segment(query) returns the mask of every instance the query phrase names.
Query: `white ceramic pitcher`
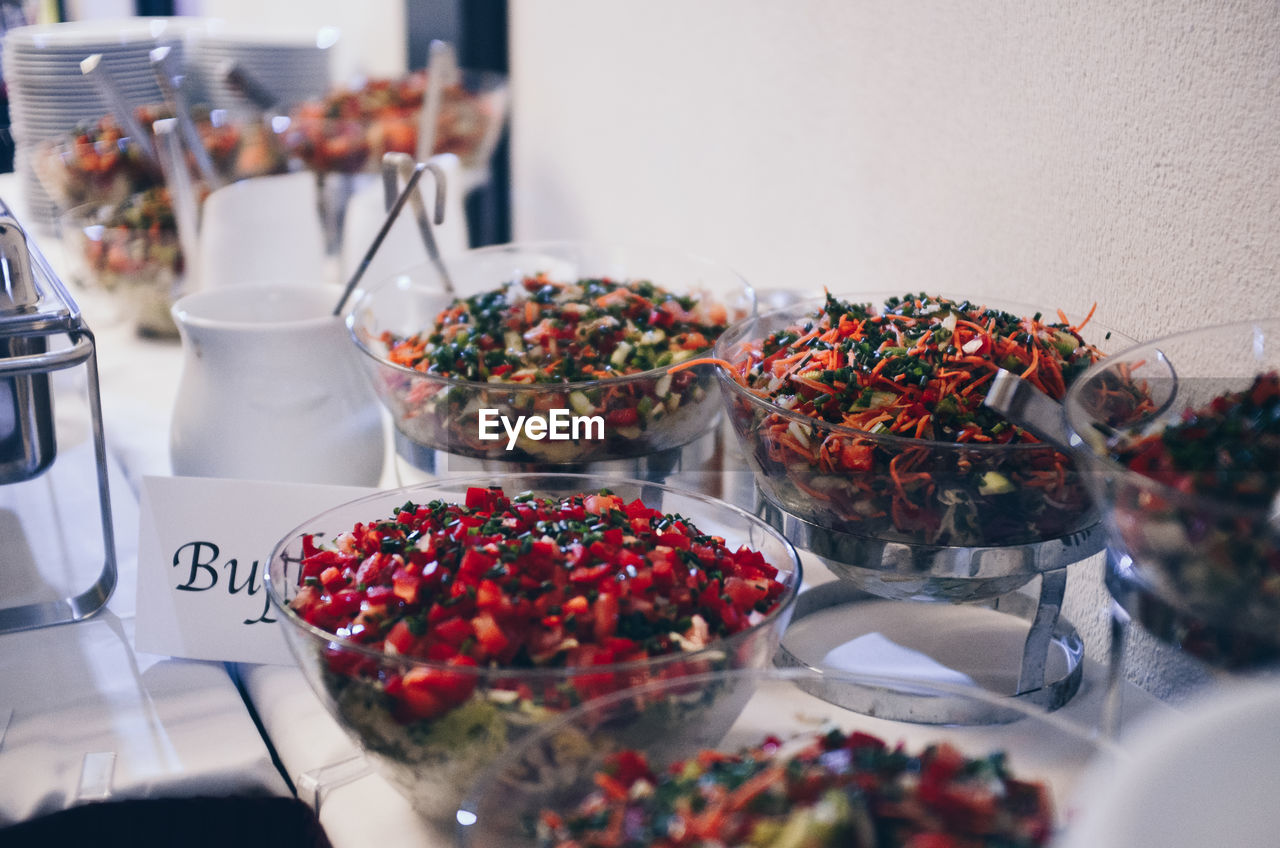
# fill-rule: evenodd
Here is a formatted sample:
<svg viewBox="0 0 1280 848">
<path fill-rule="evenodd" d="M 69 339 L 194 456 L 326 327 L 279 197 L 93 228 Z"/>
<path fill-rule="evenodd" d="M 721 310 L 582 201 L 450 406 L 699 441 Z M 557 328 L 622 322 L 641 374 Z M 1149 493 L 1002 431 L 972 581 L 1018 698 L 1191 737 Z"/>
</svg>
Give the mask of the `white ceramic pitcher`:
<svg viewBox="0 0 1280 848">
<path fill-rule="evenodd" d="M 170 456 L 174 475 L 374 486 L 380 482 L 386 448 L 381 408 L 357 360 L 358 353 L 341 319 L 330 314 L 342 295 L 339 286 L 249 285 L 199 291 L 178 300 L 171 309 L 182 339 L 184 362 L 171 425 Z"/>
</svg>

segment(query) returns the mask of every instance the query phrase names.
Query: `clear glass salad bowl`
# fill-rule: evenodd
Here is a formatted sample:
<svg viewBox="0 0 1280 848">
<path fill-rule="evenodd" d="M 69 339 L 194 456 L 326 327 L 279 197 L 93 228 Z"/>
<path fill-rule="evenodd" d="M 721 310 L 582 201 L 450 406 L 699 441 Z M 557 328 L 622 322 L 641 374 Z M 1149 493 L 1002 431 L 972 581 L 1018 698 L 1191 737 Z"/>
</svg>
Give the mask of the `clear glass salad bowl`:
<svg viewBox="0 0 1280 848">
<path fill-rule="evenodd" d="M 678 513 L 704 533 L 721 537 L 732 551 L 743 545 L 776 567 L 781 591 L 774 606 L 746 628 L 723 637 L 712 636 L 702 645 L 677 641 L 684 649 L 639 660 L 572 666 L 467 665 L 396 652 L 393 637 L 387 636 L 387 650 L 363 645 L 310 623 L 290 605 L 298 596 L 305 538 L 319 533 L 325 540 L 397 514 L 407 502 L 422 505 L 437 501 L 462 504 L 470 488 L 500 486 L 510 495 L 526 491 L 553 498 L 601 491 L 600 479 L 585 475 L 549 474 L 505 474 L 447 480 L 380 493 L 340 505 L 309 520 L 285 534 L 271 555 L 266 582 L 271 601 L 280 611 L 287 640 L 304 675 L 328 711 L 361 748 L 370 760 L 428 820 L 451 821 L 465 790 L 496 756 L 531 729 L 585 700 L 641 683 L 715 670 L 764 667 L 770 662 L 792 613 L 802 574 L 796 551 L 784 537 L 753 516 L 723 502 L 655 484 L 619 479 L 608 480 L 609 490 L 629 504 L 636 499 L 665 514 Z M 711 691 L 689 707 L 670 716 L 667 728 L 654 727 L 654 732 L 673 732 L 683 723 L 715 709 L 726 695 Z M 431 680 L 441 685 L 442 708 L 421 712 L 421 693 Z M 485 638 L 473 618 L 474 640 Z M 567 601 L 561 614 L 577 615 Z M 617 618 L 618 634 L 623 633 L 623 618 Z"/>
<path fill-rule="evenodd" d="M 325 99 L 300 103 L 288 116 L 289 127 L 285 134 L 290 152 L 308 168 L 319 173 L 359 173 L 379 170 L 384 153 L 398 152 L 416 156 L 426 77 L 424 71 L 417 71 L 395 80 L 371 80 L 364 88 L 332 92 Z M 454 153 L 467 171 L 486 169 L 505 125 L 510 88 L 505 75 L 490 71 L 461 69 L 458 84 L 444 89 L 432 154 Z"/>
<path fill-rule="evenodd" d="M 1193 437 L 1198 456 L 1190 459 L 1198 469 L 1222 469 L 1217 492 L 1164 476 L 1162 480 L 1133 469 L 1140 459 L 1127 453 L 1136 440 L 1162 439 L 1165 428 L 1183 423 L 1189 410 L 1203 410 L 1222 394 L 1249 389 L 1256 376 L 1280 369 L 1280 318 L 1212 326 L 1171 335 L 1117 353 L 1090 369 L 1070 388 L 1065 401 L 1066 417 L 1084 464 L 1084 477 L 1101 509 L 1108 545 L 1128 584 L 1164 607 L 1165 624 L 1154 627 L 1193 652 L 1230 665 L 1280 653 L 1280 525 L 1274 497 L 1280 490 L 1280 470 L 1249 445 L 1231 438 Z M 1140 406 L 1116 402 L 1134 392 L 1150 401 Z M 1253 494 L 1247 502 L 1231 490 Z M 1234 466 L 1220 465 L 1231 454 Z"/>
<path fill-rule="evenodd" d="M 117 129 L 113 118 L 105 117 L 66 136 L 41 143 L 32 161 L 41 184 L 64 211 L 87 204 L 107 205 L 121 203 L 133 194 L 165 184 L 158 163 L 148 158 L 138 140 Z M 200 110 L 194 118 L 217 175 L 226 182 L 286 172 L 289 162 L 280 125 L 260 116 L 234 115 L 224 110 Z M 168 114 L 164 107 L 144 107 L 138 111 L 143 126 L 149 130 L 152 123 Z"/>
<path fill-rule="evenodd" d="M 131 197 L 125 205 L 92 203 L 73 208 L 58 218 L 72 279 L 88 287 L 101 288 L 119 300 L 119 317 L 134 322 L 140 335 L 154 337 L 177 337 L 177 329 L 170 313 L 171 304 L 185 291 L 185 264 L 175 223 L 163 188 L 154 188 Z"/>
<path fill-rule="evenodd" d="M 1024 585 L 1038 573 L 1096 554 L 1101 545 L 1093 545 L 1098 517 L 1080 471 L 1070 453 L 1043 442 L 990 443 L 941 441 L 856 428 L 790 409 L 744 386 L 723 368 L 717 368 L 727 412 L 762 499 L 759 511 L 796 527 L 793 540 L 817 554 L 842 575 L 881 597 L 922 600 L 967 600 L 998 596 Z M 818 314 L 826 299 L 803 301 L 739 323 L 722 334 L 715 347 L 716 358 L 737 364 L 772 333 L 802 326 Z M 1124 338 L 1091 322 L 1081 334 L 1104 353 L 1123 345 Z M 974 298 L 972 302 L 1021 316 L 1040 315 L 1040 309 L 1006 301 Z M 838 296 L 847 303 L 880 305 L 903 292 L 869 292 Z M 959 302 L 965 297 L 935 293 Z"/>
<path fill-rule="evenodd" d="M 710 432 L 720 420 L 721 405 L 715 376 L 709 367 L 675 371 L 676 359 L 640 372 L 613 377 L 556 382 L 475 381 L 418 370 L 390 361 L 388 336 L 402 339 L 428 330 L 451 301 L 434 267 L 422 264 L 375 285 L 357 300 L 346 320 L 377 393 L 392 415 L 402 453 L 430 455 L 432 451 L 463 457 L 569 470 L 595 463 L 642 457 L 679 448 Z M 449 273 L 460 299 L 521 284 L 524 278 L 544 273 L 556 281 L 573 282 L 584 279 L 646 280 L 673 293 L 698 297 L 703 303 L 723 305 L 729 322 L 755 314 L 754 290 L 734 271 L 696 256 L 662 248 L 571 242 L 518 243 L 475 249 L 447 260 Z M 541 437 L 525 429 L 513 438 L 504 425 L 539 416 L 568 438 L 555 438 L 549 429 Z M 409 458 L 418 469 L 434 467 L 428 460 Z M 701 355 L 704 351 L 680 351 L 685 360 Z M 485 415 L 487 439 L 481 437 L 482 409 Z M 518 348 L 526 344 L 517 337 L 511 344 Z"/>
<path fill-rule="evenodd" d="M 763 493 L 779 507 L 811 523 L 862 536 L 922 545 L 989 546 L 1021 544 L 1078 533 L 1098 520 L 1070 456 L 1052 446 L 1037 442 L 1010 443 L 946 442 L 854 428 L 788 409 L 750 390 L 719 369 L 731 420 Z M 765 314 L 732 327 L 717 341 L 716 356 L 732 363 L 742 359 L 744 346 L 755 345 L 774 332 L 802 325 L 823 305 L 819 298 Z M 843 296 L 852 303 L 882 303 L 880 293 Z M 1016 314 L 1030 314 L 1036 310 L 1005 303 L 981 301 Z M 1061 468 L 1062 479 L 1046 480 L 1045 472 Z"/>
<path fill-rule="evenodd" d="M 567 818 L 589 794 L 609 791 L 614 785 L 598 776 L 622 777 L 609 763 L 620 763 L 619 751 L 635 751 L 644 756 L 655 775 L 669 774 L 674 763 L 714 761 L 701 750 L 730 755 L 773 739 L 784 753 L 791 742 L 836 730 L 847 735 L 868 734 L 892 747 L 902 744 L 909 755 L 933 745 L 949 745 L 967 757 L 979 760 L 995 754 L 1015 779 L 1036 784 L 1044 805 L 1022 823 L 1035 838 L 1017 844 L 1040 845 L 1061 832 L 1072 813 L 1082 772 L 1115 752 L 1090 729 L 1024 704 L 1011 708 L 1011 722 L 995 728 L 920 726 L 894 722 L 844 710 L 836 705 L 847 696 L 859 701 L 868 695 L 959 698 L 981 705 L 1007 701 L 980 689 L 933 681 L 795 669 L 766 669 L 721 672 L 647 684 L 584 704 L 546 724 L 504 753 L 476 784 L 457 812 L 458 845 L 462 848 L 495 845 L 547 848 L 545 814 Z M 750 844 L 821 846 L 889 843 L 854 838 L 872 794 L 825 795 L 826 782 L 806 790 L 823 798 L 814 808 L 793 797 L 790 804 L 771 796 L 789 781 L 778 774 L 746 809 L 781 816 L 782 822 L 756 826 L 776 839 L 779 825 L 792 841 L 761 839 Z M 939 801 L 939 809 L 950 803 L 951 820 L 934 821 L 944 835 L 950 823 L 975 821 L 1010 801 L 980 790 L 965 798 L 958 792 Z M 699 703 L 716 692 L 720 706 L 678 726 L 670 726 L 668 717 Z M 669 819 L 668 827 L 693 826 L 694 813 Z M 619 831 L 639 829 L 639 815 L 621 818 Z M 910 845 L 979 844 L 946 841 L 940 836 Z M 611 818 L 602 814 L 598 829 L 608 829 Z M 901 818 L 911 818 L 909 805 L 902 805 Z M 645 844 L 643 837 L 619 844 Z M 641 801 L 646 793 L 636 791 L 632 800 Z M 718 819 L 727 826 L 733 812 Z"/>
</svg>

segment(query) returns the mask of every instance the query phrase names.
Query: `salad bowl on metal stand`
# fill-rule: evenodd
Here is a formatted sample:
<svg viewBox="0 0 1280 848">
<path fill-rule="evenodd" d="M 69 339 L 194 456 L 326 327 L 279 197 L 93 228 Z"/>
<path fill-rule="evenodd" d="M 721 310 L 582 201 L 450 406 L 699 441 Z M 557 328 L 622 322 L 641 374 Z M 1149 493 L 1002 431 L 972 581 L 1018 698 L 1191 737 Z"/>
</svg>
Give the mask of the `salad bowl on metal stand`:
<svg viewBox="0 0 1280 848">
<path fill-rule="evenodd" d="M 814 416 L 775 391 L 778 380 L 750 387 L 722 366 L 719 374 L 728 414 L 756 483 L 755 511 L 829 569 L 838 580 L 802 594 L 779 663 L 860 671 L 876 658 L 853 647 L 884 636 L 894 643 L 907 639 L 946 653 L 948 669 L 1018 701 L 1053 710 L 1070 701 L 1081 684 L 1084 645 L 1074 626 L 1061 615 L 1069 567 L 1103 551 L 1103 533 L 1080 471 L 1069 452 L 1041 441 L 961 442 L 847 426 L 827 409 Z M 716 357 L 727 364 L 776 355 L 775 340 L 806 336 L 823 301 L 810 301 L 734 325 L 717 343 Z M 875 715 L 925 723 L 998 722 L 999 712 L 935 697 L 924 703 L 905 694 L 875 703 Z M 1100 355 L 1122 344 L 1118 335 L 1090 326 L 1086 339 Z M 1011 315 L 1031 316 L 1040 327 L 1040 313 L 1022 305 L 974 300 Z M 827 385 L 842 391 L 850 376 L 827 368 L 797 381 L 833 378 Z M 869 293 L 845 299 L 853 303 L 885 303 L 885 294 Z M 950 404 L 934 395 L 934 413 Z M 934 663 L 926 662 L 923 673 L 940 673 Z M 940 308 L 932 299 L 923 299 L 924 309 Z M 817 641 L 802 645 L 808 629 Z"/>
<path fill-rule="evenodd" d="M 487 246 L 448 259 L 447 279 L 435 265 L 414 266 L 372 287 L 354 304 L 347 323 L 367 372 L 394 422 L 398 474 L 401 484 L 452 473 L 555 471 L 634 477 L 661 482 L 681 473 L 696 479 L 718 460 L 721 413 L 718 384 L 710 369 L 675 370 L 676 365 L 707 352 L 713 339 L 687 329 L 712 312 L 720 329 L 755 312 L 754 290 L 735 271 L 701 258 L 666 249 L 581 242 L 548 242 Z M 611 292 L 611 285 L 637 283 L 658 287 L 651 308 L 632 316 L 635 298 Z M 529 324 L 484 337 L 478 328 L 485 310 Z M 601 324 L 618 329 L 605 351 L 592 347 L 594 361 L 581 353 Z M 460 332 L 431 333 L 461 303 L 469 310 Z M 407 339 L 423 345 L 423 356 L 411 365 L 400 354 Z M 520 359 L 530 351 L 542 361 L 528 364 Z"/>
</svg>

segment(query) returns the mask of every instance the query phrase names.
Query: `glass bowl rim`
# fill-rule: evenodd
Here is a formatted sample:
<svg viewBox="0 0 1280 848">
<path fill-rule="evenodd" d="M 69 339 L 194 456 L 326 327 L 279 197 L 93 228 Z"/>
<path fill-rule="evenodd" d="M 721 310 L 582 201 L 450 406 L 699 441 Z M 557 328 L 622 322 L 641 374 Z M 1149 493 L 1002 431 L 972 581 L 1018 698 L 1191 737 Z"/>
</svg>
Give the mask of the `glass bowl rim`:
<svg viewBox="0 0 1280 848">
<path fill-rule="evenodd" d="M 506 680 L 554 679 L 593 674 L 621 674 L 659 667 L 681 661 L 697 661 L 725 653 L 728 648 L 772 627 L 795 607 L 803 579 L 803 567 L 799 553 L 785 535 L 748 511 L 728 502 L 703 494 L 640 479 L 576 473 L 534 471 L 517 473 L 491 472 L 452 478 L 443 478 L 394 489 L 383 490 L 335 505 L 289 530 L 274 547 L 263 574 L 263 581 L 272 604 L 281 611 L 288 623 L 309 637 L 362 657 L 380 662 L 400 662 L 408 665 L 464 674 L 480 679 Z M 566 666 L 525 668 L 451 665 L 418 657 L 392 654 L 349 642 L 336 634 L 306 622 L 283 599 L 283 590 L 271 576 L 272 567 L 287 545 L 306 532 L 305 528 L 318 518 L 331 512 L 426 489 L 449 487 L 465 487 L 500 481 L 531 480 L 596 481 L 602 489 L 618 484 L 657 489 L 693 499 L 709 507 L 726 509 L 780 542 L 790 561 L 792 579 L 786 584 L 776 606 L 760 621 L 741 631 L 716 640 L 695 651 L 680 651 L 637 660 L 593 666 Z M 591 491 L 588 487 L 578 487 L 579 493 Z M 784 567 L 770 562 L 782 573 Z"/>
<path fill-rule="evenodd" d="M 1114 478 L 1152 493 L 1182 509 L 1204 512 L 1224 517 L 1243 518 L 1253 523 L 1269 521 L 1268 508 L 1241 505 L 1175 489 L 1159 481 L 1128 468 L 1114 459 L 1095 450 L 1078 423 L 1088 427 L 1078 396 L 1086 382 L 1100 374 L 1122 357 L 1129 357 L 1147 349 L 1165 359 L 1160 347 L 1174 341 L 1185 341 L 1199 335 L 1207 335 L 1234 330 L 1256 330 L 1260 325 L 1273 328 L 1280 334 L 1280 315 L 1214 324 L 1172 332 L 1128 347 L 1092 365 L 1070 386 L 1063 400 L 1064 416 L 1076 453 L 1085 457 Z"/>
<path fill-rule="evenodd" d="M 394 288 L 404 291 L 426 291 L 440 293 L 426 284 L 406 281 L 406 276 L 416 270 L 427 267 L 428 263 L 417 263 L 398 271 L 368 288 L 362 289 L 344 319 L 351 339 L 361 353 L 380 366 L 407 377 L 429 380 L 447 387 L 472 391 L 553 393 L 606 389 L 635 382 L 661 379 L 681 363 L 673 363 L 636 373 L 585 381 L 544 383 L 526 383 L 478 381 L 426 372 L 393 363 L 372 351 L 358 336 L 355 324 L 357 312 L 381 292 Z M 756 317 L 757 296 L 755 288 L 737 269 L 702 255 L 663 245 L 583 240 L 556 240 L 552 239 L 511 242 L 470 249 L 458 255 L 457 259 L 545 249 L 580 247 L 625 251 L 659 251 L 726 272 L 736 278 L 741 284 L 743 293 L 749 301 L 751 313 L 744 321 Z M 690 359 L 704 357 L 714 350 L 715 342 L 694 352 Z M 731 322 L 723 332 L 728 333 L 735 324 Z"/>
<path fill-rule="evenodd" d="M 772 414 L 778 414 L 790 420 L 835 434 L 874 442 L 896 451 L 914 447 L 936 452 L 959 452 L 983 455 L 1015 454 L 1021 452 L 1047 450 L 1066 454 L 1063 449 L 1042 441 L 1007 443 L 941 441 L 887 433 L 876 433 L 821 419 L 786 409 L 756 394 L 725 373 L 723 366 L 715 365 L 722 386 L 728 386 L 734 395 L 752 402 Z M 757 323 L 789 314 L 800 320 L 827 301 L 825 296 L 806 299 L 744 319 L 729 327 L 717 340 L 713 348 L 717 354 L 723 350 L 724 339 L 736 330 L 745 333 L 752 322 Z M 1044 313 L 1044 309 L 1006 298 L 990 297 L 983 304 L 976 297 L 966 297 L 967 301 L 987 307 L 987 303 L 998 304 L 988 308 L 1023 307 Z M 859 303 L 855 298 L 887 295 L 908 296 L 912 292 L 871 291 L 832 295 L 842 300 Z M 1130 337 L 1106 325 L 1100 326 L 1109 336 L 1125 341 L 1133 341 Z M 940 292 L 926 292 L 928 296 L 957 300 L 952 295 Z M 1075 381 L 1084 379 L 1084 371 Z"/>
</svg>

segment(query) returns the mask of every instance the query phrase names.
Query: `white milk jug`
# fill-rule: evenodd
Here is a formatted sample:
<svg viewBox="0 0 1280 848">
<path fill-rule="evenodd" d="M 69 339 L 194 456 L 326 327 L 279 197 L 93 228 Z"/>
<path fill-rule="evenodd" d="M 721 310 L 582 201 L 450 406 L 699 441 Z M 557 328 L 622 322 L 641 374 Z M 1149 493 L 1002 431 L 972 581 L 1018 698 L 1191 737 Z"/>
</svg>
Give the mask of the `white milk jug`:
<svg viewBox="0 0 1280 848">
<path fill-rule="evenodd" d="M 284 286 L 248 285 L 201 291 L 182 298 L 171 309 L 182 340 L 184 359 L 171 425 L 170 456 L 174 475 L 371 486 L 380 483 L 385 453 L 385 438 L 381 408 L 357 359 L 359 354 L 341 319 L 331 314 L 343 291 L 337 286 Z"/>
</svg>

